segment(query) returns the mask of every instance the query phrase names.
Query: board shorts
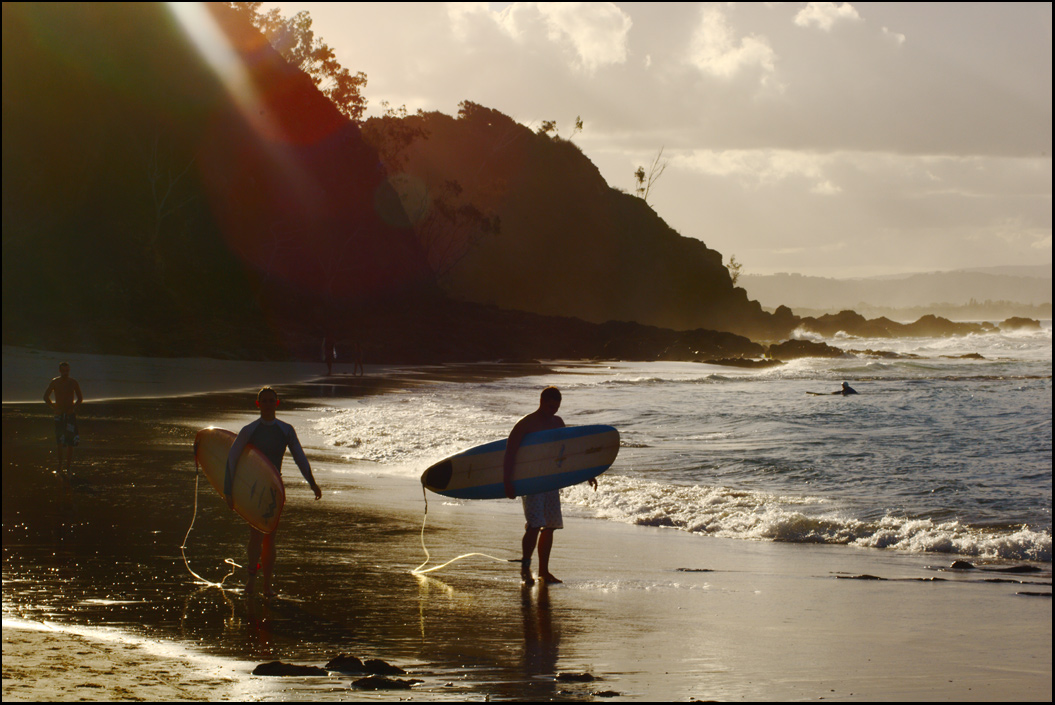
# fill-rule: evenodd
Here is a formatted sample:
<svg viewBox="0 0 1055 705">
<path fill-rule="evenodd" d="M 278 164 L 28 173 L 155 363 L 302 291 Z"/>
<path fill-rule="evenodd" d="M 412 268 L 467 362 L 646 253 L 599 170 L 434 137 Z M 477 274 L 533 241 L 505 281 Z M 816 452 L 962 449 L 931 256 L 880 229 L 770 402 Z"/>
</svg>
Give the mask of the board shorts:
<svg viewBox="0 0 1055 705">
<path fill-rule="evenodd" d="M 65 447 L 76 447 L 79 443 L 79 434 L 75 414 L 70 413 L 56 415 L 54 418 L 57 445 Z"/>
<path fill-rule="evenodd" d="M 541 493 L 522 496 L 522 500 L 526 522 L 526 529 L 563 529 L 559 489 Z"/>
</svg>

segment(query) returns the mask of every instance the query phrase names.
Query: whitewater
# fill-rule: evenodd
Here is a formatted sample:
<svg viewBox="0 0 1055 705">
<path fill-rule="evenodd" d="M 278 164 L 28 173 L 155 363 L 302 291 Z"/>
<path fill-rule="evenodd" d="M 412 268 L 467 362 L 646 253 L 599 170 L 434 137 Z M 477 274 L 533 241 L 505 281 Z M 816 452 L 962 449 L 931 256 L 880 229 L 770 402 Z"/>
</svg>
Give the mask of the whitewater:
<svg viewBox="0 0 1055 705">
<path fill-rule="evenodd" d="M 1045 322 L 1041 330 L 959 337 L 868 340 L 843 336 L 823 341 L 846 350 L 884 350 L 898 357 L 860 354 L 833 359 L 803 359 L 760 371 L 688 362 L 550 362 L 551 373 L 481 382 L 438 382 L 383 395 L 350 399 L 310 411 L 313 432 L 346 461 L 341 472 L 418 477 L 427 465 L 453 452 L 504 437 L 518 418 L 536 408 L 539 391 L 548 384 L 560 387 L 564 399 L 560 414 L 568 425 L 609 424 L 621 430 L 621 452 L 596 493 L 581 485 L 563 491 L 566 513 L 713 536 L 750 540 L 839 544 L 855 547 L 962 556 L 977 560 L 1051 561 L 1052 453 L 1051 322 Z M 860 393 L 854 396 L 832 395 L 845 380 Z"/>
</svg>

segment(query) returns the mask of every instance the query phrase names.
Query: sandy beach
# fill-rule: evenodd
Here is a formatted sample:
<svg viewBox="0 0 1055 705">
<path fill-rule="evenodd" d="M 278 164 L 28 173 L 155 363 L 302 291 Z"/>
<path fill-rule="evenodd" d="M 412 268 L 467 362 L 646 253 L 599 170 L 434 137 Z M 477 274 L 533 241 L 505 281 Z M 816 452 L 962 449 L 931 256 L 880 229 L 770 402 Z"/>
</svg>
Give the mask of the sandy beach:
<svg viewBox="0 0 1055 705">
<path fill-rule="evenodd" d="M 572 501 L 565 504 L 565 529 L 557 534 L 552 566 L 564 585 L 522 587 L 517 564 L 472 557 L 424 578 L 409 573 L 425 559 L 420 537 L 424 508 L 421 485 L 383 472 L 353 471 L 333 448 L 306 447 L 325 497 L 317 504 L 295 470 L 287 469 L 288 502 L 283 521 L 276 582 L 280 597 L 268 602 L 194 583 L 179 550 L 193 513 L 195 473 L 190 448 L 195 430 L 210 423 L 234 428 L 252 419 L 251 392 L 233 391 L 97 401 L 89 384 L 73 478 L 68 484 L 50 472 L 51 428 L 43 403 L 8 403 L 8 354 L 5 347 L 3 430 L 3 696 L 5 700 L 130 699 L 242 699 L 773 700 L 1051 700 L 1051 575 L 952 571 L 947 557 L 832 546 L 720 539 L 593 519 Z M 431 495 L 424 540 L 435 565 L 470 550 L 514 559 L 523 527 L 519 502 L 445 502 Z M 342 376 L 281 385 L 283 419 L 305 429 L 313 409 L 369 393 L 394 393 L 410 384 L 523 372 L 514 367 L 468 366 L 380 372 L 358 379 Z M 215 581 L 225 574 L 224 558 L 242 559 L 245 527 L 203 482 L 186 555 L 193 569 Z M 360 691 L 351 686 L 358 674 L 276 678 L 250 675 L 256 664 L 273 660 L 320 666 L 339 653 L 386 660 L 419 681 L 411 691 Z M 48 377 L 11 367 L 23 388 L 45 387 Z M 592 674 L 588 682 L 561 681 L 557 673 Z M 261 370 L 264 377 L 239 380 L 239 387 L 261 384 L 275 371 Z M 236 589 L 245 576 L 240 571 L 227 581 Z"/>
</svg>

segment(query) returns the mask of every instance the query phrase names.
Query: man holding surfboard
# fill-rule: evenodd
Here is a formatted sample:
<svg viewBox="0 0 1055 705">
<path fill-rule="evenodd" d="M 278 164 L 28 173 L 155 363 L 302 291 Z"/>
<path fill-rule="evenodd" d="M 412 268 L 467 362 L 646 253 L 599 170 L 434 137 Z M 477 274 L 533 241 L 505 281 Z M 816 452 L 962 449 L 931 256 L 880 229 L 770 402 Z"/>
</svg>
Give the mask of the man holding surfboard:
<svg viewBox="0 0 1055 705">
<path fill-rule="evenodd" d="M 256 403 L 260 410 L 260 418 L 246 426 L 240 431 L 228 455 L 224 484 L 224 495 L 229 507 L 234 509 L 234 471 L 246 446 L 250 444 L 266 456 L 276 469 L 280 470 L 285 451 L 289 449 L 299 469 L 313 491 L 317 501 L 322 497 L 321 490 L 315 480 L 306 456 L 292 426 L 276 418 L 276 411 L 280 401 L 277 394 L 271 387 L 264 387 L 259 391 Z M 251 525 L 247 551 L 249 576 L 246 585 L 246 595 L 253 592 L 258 569 L 263 573 L 263 593 L 268 596 L 272 595 L 271 582 L 276 555 L 275 543 L 277 528 L 267 535 Z"/>
<path fill-rule="evenodd" d="M 539 556 L 539 578 L 545 583 L 558 583 L 562 582 L 549 572 L 549 559 L 553 543 L 553 531 L 563 528 L 559 490 L 545 492 L 522 497 L 526 521 L 522 545 L 521 575 L 524 582 L 531 585 L 534 581 L 531 571 L 531 559 L 537 543 Z M 511 499 L 516 497 L 513 483 L 517 453 L 525 436 L 530 433 L 565 427 L 563 420 L 556 414 L 560 407 L 562 399 L 560 391 L 552 386 L 541 391 L 539 408 L 521 419 L 513 428 L 507 441 L 503 467 L 503 478 L 506 496 Z M 588 481 L 596 491 L 597 484 L 596 479 L 592 478 Z"/>
</svg>

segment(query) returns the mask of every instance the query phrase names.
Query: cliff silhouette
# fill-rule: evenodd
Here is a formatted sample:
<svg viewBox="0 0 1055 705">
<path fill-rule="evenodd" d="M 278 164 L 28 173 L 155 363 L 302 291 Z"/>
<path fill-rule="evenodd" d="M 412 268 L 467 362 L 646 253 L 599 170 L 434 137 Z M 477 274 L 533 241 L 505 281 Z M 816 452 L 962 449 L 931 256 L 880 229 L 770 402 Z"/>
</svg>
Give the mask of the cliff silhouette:
<svg viewBox="0 0 1055 705">
<path fill-rule="evenodd" d="M 786 336 L 793 327 L 791 318 L 768 314 L 741 289 L 734 287 L 721 255 L 696 239 L 679 235 L 644 200 L 610 187 L 590 160 L 572 142 L 532 130 L 496 110 L 465 101 L 457 118 L 435 112 L 402 117 L 403 129 L 421 136 L 386 160 L 409 212 L 428 218 L 428 209 L 447 198 L 443 185 L 452 181 L 458 185 L 455 204 L 469 204 L 501 222 L 499 234 L 481 234 L 468 227 L 458 235 L 459 241 L 447 250 L 449 261 L 433 262 L 444 274 L 440 282 L 454 298 L 549 315 L 569 315 L 597 323 L 622 319 L 675 330 L 706 328 L 766 339 Z M 383 141 L 386 121 L 378 118 L 368 122 L 365 131 Z"/>
<path fill-rule="evenodd" d="M 631 323 L 598 327 L 569 317 L 547 317 L 452 301 L 437 286 L 435 273 L 377 153 L 305 76 L 282 60 L 255 28 L 223 5 L 208 5 L 197 26 L 188 28 L 163 4 L 4 4 L 3 10 L 3 342 L 54 349 L 153 355 L 205 355 L 240 358 L 316 358 L 323 334 L 364 343 L 369 361 L 403 362 L 632 355 L 645 360 L 678 346 L 691 354 L 758 355 L 762 348 L 741 337 L 710 331 L 679 333 Z M 193 35 L 208 25 L 211 45 L 230 51 L 226 65 L 208 60 Z"/>
</svg>

